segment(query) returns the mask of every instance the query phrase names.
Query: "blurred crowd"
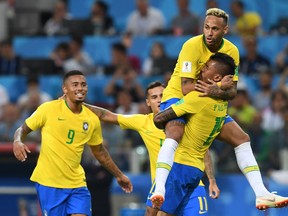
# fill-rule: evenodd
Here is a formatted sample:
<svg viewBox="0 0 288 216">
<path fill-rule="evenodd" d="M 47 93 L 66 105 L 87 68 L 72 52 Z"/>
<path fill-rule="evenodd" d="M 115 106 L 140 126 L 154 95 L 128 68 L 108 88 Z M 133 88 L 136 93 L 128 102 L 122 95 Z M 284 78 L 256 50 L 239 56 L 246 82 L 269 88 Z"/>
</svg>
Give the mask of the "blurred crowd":
<svg viewBox="0 0 288 216">
<path fill-rule="evenodd" d="M 77 69 L 88 75 L 101 74 L 110 78 L 104 90 L 105 96 L 113 98 L 113 103 L 103 105 L 117 113 L 126 114 L 147 113 L 151 112 L 145 104 L 145 87 L 139 81 L 139 77 L 161 77 L 162 82 L 167 83 L 177 60 L 166 53 L 167 44 L 157 41 L 152 45 L 149 55 L 143 62 L 138 55 L 129 55 L 129 50 L 135 36 L 170 35 L 178 36 L 201 34 L 204 17 L 204 14 L 197 14 L 191 11 L 189 4 L 194 0 L 176 0 L 178 8 L 178 13 L 168 25 L 161 10 L 150 5 L 148 0 L 134 0 L 135 8 L 128 17 L 125 28 L 121 33 L 115 26 L 113 18 L 109 12 L 109 4 L 105 1 L 96 1 L 91 7 L 89 18 L 81 21 L 81 29 L 75 29 L 77 20 L 68 12 L 67 5 L 70 1 L 48 1 L 53 3 L 51 10 L 42 14 L 40 22 L 42 28 L 24 32 L 27 36 L 44 35 L 48 37 L 53 36 L 66 35 L 70 36 L 69 41 L 60 43 L 55 47 L 48 60 L 53 64 L 53 70 L 51 74 L 61 76 L 66 72 L 72 69 Z M 229 1 L 231 14 L 230 30 L 228 34 L 240 36 L 245 55 L 241 55 L 239 74 L 238 93 L 235 99 L 230 102 L 228 112 L 250 136 L 252 140 L 252 147 L 263 173 L 267 174 L 272 170 L 282 170 L 287 162 L 280 152 L 288 149 L 288 83 L 286 79 L 288 75 L 288 40 L 275 59 L 269 59 L 258 51 L 258 37 L 268 35 L 286 35 L 288 27 L 284 24 L 288 17 L 284 17 L 267 31 L 262 27 L 263 19 L 257 12 L 246 11 L 243 1 Z M 0 85 L 0 142 L 12 142 L 14 132 L 21 122 L 35 111 L 40 104 L 55 98 L 47 93 L 42 91 L 39 85 L 39 78 L 41 74 L 30 71 L 23 65 L 23 58 L 15 54 L 13 47 L 13 38 L 24 33 L 11 24 L 3 37 L 0 46 L 0 76 L 22 76 L 26 76 L 26 91 L 15 101 L 9 100 L 9 92 L 13 90 Z M 141 162 L 141 171 L 148 171 L 147 152 L 138 150 L 144 145 L 137 132 L 129 131 L 123 131 L 117 126 L 103 123 L 103 135 L 109 146 L 109 150 L 120 168 L 127 171 L 131 170 L 131 158 L 129 154 L 133 151 L 139 153 L 139 158 L 144 158 Z M 119 34 L 121 39 L 111 45 L 111 62 L 107 65 L 95 65 L 90 55 L 83 48 L 83 39 L 84 35 L 91 35 L 107 37 Z M 216 140 L 212 147 L 216 155 L 217 169 L 221 172 L 239 172 L 232 148 Z M 0 1 L 0 9 L 6 7 L 5 17 L 8 23 L 13 23 L 18 14 L 15 5 L 16 0 Z M 40 133 L 29 134 L 28 140 L 36 143 L 40 142 Z M 206 8 L 218 7 L 218 0 L 207 0 Z M 255 91 L 248 91 L 253 84 Z M 248 83 L 244 77 L 249 78 Z"/>
</svg>

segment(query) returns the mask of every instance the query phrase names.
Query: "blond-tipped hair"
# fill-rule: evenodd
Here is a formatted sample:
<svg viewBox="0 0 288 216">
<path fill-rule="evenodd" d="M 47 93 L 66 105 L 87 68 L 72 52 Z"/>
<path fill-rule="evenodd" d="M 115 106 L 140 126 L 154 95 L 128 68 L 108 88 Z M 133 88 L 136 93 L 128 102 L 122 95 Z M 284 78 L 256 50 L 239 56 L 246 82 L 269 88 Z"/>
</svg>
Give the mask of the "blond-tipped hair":
<svg viewBox="0 0 288 216">
<path fill-rule="evenodd" d="M 206 11 L 206 16 L 210 16 L 208 15 L 215 16 L 221 18 L 223 18 L 226 25 L 227 23 L 228 25 L 229 16 L 225 11 L 218 8 L 211 8 Z"/>
</svg>

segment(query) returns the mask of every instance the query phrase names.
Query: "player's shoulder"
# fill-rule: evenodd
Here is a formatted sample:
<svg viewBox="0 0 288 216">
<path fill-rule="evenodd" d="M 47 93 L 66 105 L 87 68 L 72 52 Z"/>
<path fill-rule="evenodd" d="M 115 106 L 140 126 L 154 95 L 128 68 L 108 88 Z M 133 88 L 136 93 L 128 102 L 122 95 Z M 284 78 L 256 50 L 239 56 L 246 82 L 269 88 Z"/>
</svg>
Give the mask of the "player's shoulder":
<svg viewBox="0 0 288 216">
<path fill-rule="evenodd" d="M 49 109 L 53 107 L 53 109 L 57 106 L 64 102 L 63 100 L 50 100 L 52 101 L 48 101 L 41 104 L 38 108 L 45 109 Z"/>
<path fill-rule="evenodd" d="M 185 42 L 184 45 L 200 45 L 203 41 L 203 34 L 199 35 L 192 37 Z"/>
<path fill-rule="evenodd" d="M 238 49 L 236 45 L 229 40 L 225 38 L 223 38 L 224 42 L 224 46 L 229 47 L 227 48 L 234 49 L 236 51 L 238 51 Z"/>
</svg>

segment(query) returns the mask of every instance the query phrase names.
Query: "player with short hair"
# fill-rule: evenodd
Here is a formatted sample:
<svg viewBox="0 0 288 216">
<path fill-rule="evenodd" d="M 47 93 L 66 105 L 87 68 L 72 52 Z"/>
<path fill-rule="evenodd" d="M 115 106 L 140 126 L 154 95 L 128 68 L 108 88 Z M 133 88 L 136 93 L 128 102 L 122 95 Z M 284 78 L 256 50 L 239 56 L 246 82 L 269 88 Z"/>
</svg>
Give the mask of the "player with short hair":
<svg viewBox="0 0 288 216">
<path fill-rule="evenodd" d="M 193 37 L 185 42 L 180 52 L 176 66 L 167 87 L 164 92 L 161 106 L 161 110 L 165 109 L 181 99 L 185 95 L 195 89 L 204 93 L 198 96 L 208 96 L 225 100 L 233 99 L 237 92 L 238 68 L 237 66 L 232 81 L 232 76 L 226 76 L 221 82 L 215 83 L 213 80 L 206 83 L 200 80 L 196 81 L 199 76 L 200 69 L 210 56 L 217 52 L 221 52 L 230 55 L 238 67 L 239 63 L 239 53 L 237 47 L 232 43 L 223 37 L 228 31 L 228 23 L 229 15 L 224 11 L 217 8 L 211 8 L 206 11 L 206 16 L 203 29 L 203 34 Z M 217 138 L 233 146 L 235 151 L 237 162 L 240 169 L 246 177 L 252 188 L 256 196 L 256 208 L 261 210 L 271 207 L 282 207 L 288 205 L 288 198 L 275 195 L 269 192 L 264 185 L 259 168 L 252 151 L 250 144 L 250 138 L 232 118 L 227 115 L 223 126 L 220 133 Z M 152 202 L 159 203 L 158 197 L 163 200 L 165 193 L 165 185 L 167 177 L 172 166 L 175 152 L 184 132 L 185 119 L 181 118 L 177 118 L 168 122 L 165 127 L 166 138 L 158 155 L 156 173 L 156 187 L 154 196 L 151 197 Z"/>
<path fill-rule="evenodd" d="M 210 97 L 198 97 L 202 93 L 198 91 L 192 91 L 183 97 L 180 101 L 163 111 L 157 114 L 154 118 L 155 125 L 159 128 L 164 128 L 163 123 L 180 116 L 185 115 L 186 121 L 185 132 L 176 151 L 173 167 L 167 179 L 166 186 L 165 201 L 162 206 L 160 204 L 160 213 L 156 215 L 182 215 L 187 203 L 187 199 L 197 186 L 203 175 L 204 168 L 204 156 L 215 138 L 219 134 L 227 113 L 228 102 L 227 101 Z M 202 68 L 199 78 L 204 82 L 209 82 L 209 79 L 215 82 L 221 81 L 224 76 L 233 74 L 236 66 L 233 59 L 228 55 L 221 53 L 216 53 L 210 57 L 208 61 Z M 153 190 L 156 189 L 152 187 L 150 197 L 153 196 Z M 157 199 L 161 203 L 165 200 Z M 190 216 L 194 214 L 187 214 Z"/>
<path fill-rule="evenodd" d="M 29 148 L 23 143 L 26 136 L 33 130 L 41 129 L 42 138 L 41 143 L 41 148 L 37 164 L 30 179 L 36 183 L 36 189 L 43 215 L 67 215 L 78 216 L 91 215 L 91 197 L 86 185 L 85 174 L 80 163 L 85 143 L 89 144 L 94 155 L 104 168 L 105 167 L 116 178 L 118 183 L 125 192 L 131 192 L 133 188 L 129 178 L 123 174 L 113 161 L 105 148 L 102 144 L 102 131 L 99 118 L 92 113 L 87 107 L 83 106 L 83 102 L 86 96 L 88 89 L 85 77 L 81 71 L 73 70 L 64 75 L 62 88 L 65 95 L 65 100 L 55 100 L 41 104 L 37 109 L 30 117 L 26 119 L 22 126 L 17 129 L 14 136 L 13 150 L 16 158 L 21 161 L 24 162 L 30 152 Z"/>
<path fill-rule="evenodd" d="M 164 131 L 159 129 L 155 126 L 153 121 L 153 117 L 158 113 L 163 91 L 165 87 L 161 82 L 157 81 L 149 84 L 146 89 L 146 103 L 151 109 L 153 113 L 145 114 L 123 115 L 114 113 L 108 110 L 99 107 L 86 104 L 85 105 L 95 113 L 99 117 L 101 121 L 107 122 L 119 125 L 123 129 L 131 129 L 137 131 L 141 136 L 143 140 L 148 151 L 150 162 L 150 166 L 151 182 L 153 183 L 155 177 L 156 165 L 157 156 L 163 141 L 165 139 L 165 135 Z M 199 185 L 190 197 L 188 204 L 185 209 L 189 214 L 185 213 L 184 216 L 187 216 L 191 214 L 194 216 L 199 215 L 199 211 L 203 215 L 208 215 L 207 202 L 206 194 L 204 185 L 201 180 Z M 205 154 L 205 171 L 209 180 L 209 191 L 210 197 L 214 198 L 218 198 L 220 191 L 217 186 L 213 171 L 212 164 L 209 153 L 208 151 L 206 156 Z M 153 216 L 157 214 L 158 210 L 154 208 L 147 206 L 146 212 L 146 216 Z"/>
</svg>

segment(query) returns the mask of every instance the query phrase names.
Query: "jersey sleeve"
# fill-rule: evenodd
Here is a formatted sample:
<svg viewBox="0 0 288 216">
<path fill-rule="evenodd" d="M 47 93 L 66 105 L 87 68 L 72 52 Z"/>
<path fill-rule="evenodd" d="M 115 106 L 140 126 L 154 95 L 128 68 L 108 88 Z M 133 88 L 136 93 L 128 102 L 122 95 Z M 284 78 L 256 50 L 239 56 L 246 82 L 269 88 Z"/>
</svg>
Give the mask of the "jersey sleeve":
<svg viewBox="0 0 288 216">
<path fill-rule="evenodd" d="M 186 114 L 194 114 L 199 112 L 205 105 L 205 99 L 204 97 L 202 98 L 198 96 L 199 94 L 199 92 L 193 91 L 184 96 L 181 100 L 171 106 L 173 110 L 176 114 L 179 117 Z"/>
<path fill-rule="evenodd" d="M 123 129 L 129 129 L 138 131 L 142 126 L 143 119 L 143 115 L 139 114 L 131 115 L 120 115 L 119 113 L 118 118 L 118 122 L 122 130 Z"/>
<path fill-rule="evenodd" d="M 90 139 L 87 143 L 89 144 L 87 145 L 98 145 L 103 143 L 102 129 L 99 118 L 95 116 L 96 117 L 95 120 L 94 130 Z"/>
<path fill-rule="evenodd" d="M 233 81 L 238 81 L 238 75 L 239 77 L 238 73 L 239 69 L 240 57 L 239 52 L 237 47 L 235 46 L 231 55 L 232 59 L 233 58 L 236 65 L 235 72 L 233 77 Z"/>
<path fill-rule="evenodd" d="M 196 74 L 197 70 L 197 66 L 199 57 L 199 53 L 200 53 L 197 49 L 198 46 L 195 45 L 194 42 L 193 38 L 184 43 L 184 44 L 181 51 L 180 52 L 178 60 L 178 69 L 180 72 L 180 77 L 187 78 L 195 79 L 197 78 Z"/>
<path fill-rule="evenodd" d="M 46 120 L 46 114 L 44 114 L 50 110 L 46 110 L 47 106 L 48 105 L 43 104 L 41 105 L 40 105 L 32 115 L 25 120 L 25 122 L 30 129 L 34 131 L 40 128 L 45 124 Z"/>
</svg>

